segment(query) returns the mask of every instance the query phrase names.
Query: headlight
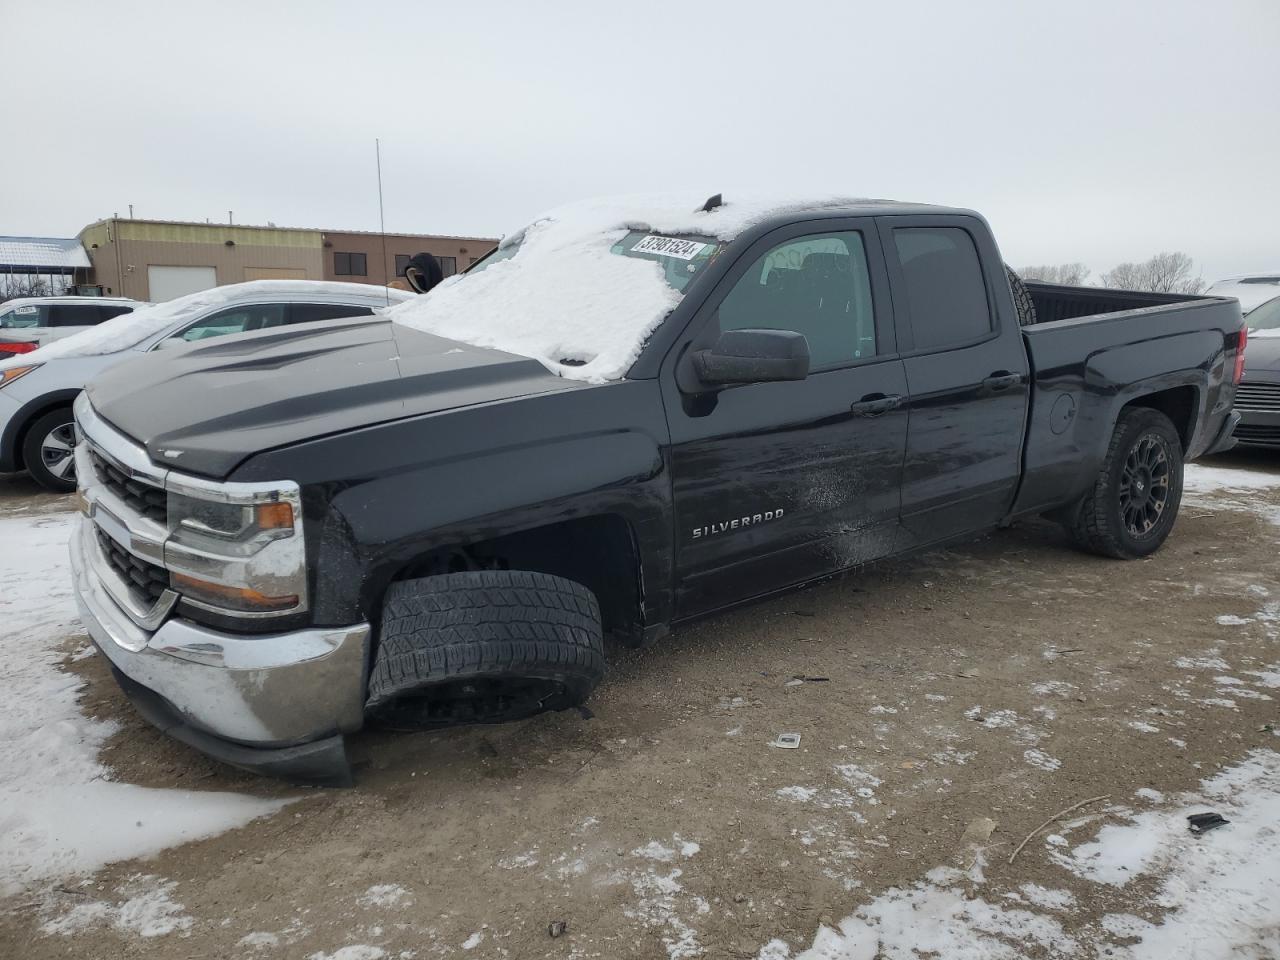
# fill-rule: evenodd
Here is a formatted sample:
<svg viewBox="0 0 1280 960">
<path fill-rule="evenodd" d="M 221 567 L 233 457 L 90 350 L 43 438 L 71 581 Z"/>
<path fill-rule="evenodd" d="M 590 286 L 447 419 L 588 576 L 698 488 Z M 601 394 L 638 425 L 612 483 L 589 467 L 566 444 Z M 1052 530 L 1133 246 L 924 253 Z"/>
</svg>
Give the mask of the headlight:
<svg viewBox="0 0 1280 960">
<path fill-rule="evenodd" d="M 167 511 L 171 535 L 198 544 L 202 541 L 211 540 L 256 547 L 272 540 L 294 535 L 294 517 L 293 505 L 282 501 L 251 504 L 244 504 L 210 501 L 170 492 L 167 501 Z"/>
<path fill-rule="evenodd" d="M 170 472 L 166 479 L 168 536 L 164 546 L 165 565 L 171 571 L 171 586 L 192 604 L 228 615 L 268 616 L 297 612 L 306 608 L 306 572 L 300 494 L 297 484 L 215 483 Z"/>
<path fill-rule="evenodd" d="M 0 388 L 39 368 L 42 364 L 33 364 L 10 367 L 0 370 Z"/>
</svg>

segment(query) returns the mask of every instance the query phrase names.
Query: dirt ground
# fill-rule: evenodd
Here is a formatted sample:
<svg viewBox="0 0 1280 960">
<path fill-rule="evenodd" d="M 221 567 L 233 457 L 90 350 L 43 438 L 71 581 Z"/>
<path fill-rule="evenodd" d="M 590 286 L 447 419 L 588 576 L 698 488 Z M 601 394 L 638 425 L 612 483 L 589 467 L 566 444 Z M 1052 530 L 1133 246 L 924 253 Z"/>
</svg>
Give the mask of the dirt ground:
<svg viewBox="0 0 1280 960">
<path fill-rule="evenodd" d="M 1071 891 L 1079 902 L 1061 921 L 1083 943 L 1098 943 L 1101 915 L 1121 910 L 1155 919 L 1148 884 L 1111 889 L 1077 879 L 1053 864 L 1041 839 L 1007 864 L 1014 845 L 1052 813 L 1097 794 L 1128 802 L 1140 788 L 1182 791 L 1256 747 L 1277 748 L 1278 699 L 1232 694 L 1205 658 L 1222 657 L 1236 677 L 1280 660 L 1275 624 L 1255 616 L 1267 595 L 1280 598 L 1279 528 L 1264 516 L 1191 495 L 1170 541 L 1154 559 L 1121 564 L 1074 552 L 1053 525 L 1028 522 L 959 548 L 901 561 L 698 623 L 650 651 L 611 650 L 610 673 L 591 701 L 592 718 L 564 712 L 510 725 L 429 735 L 365 734 L 354 740 L 358 786 L 348 790 L 302 790 L 230 771 L 157 734 L 138 718 L 113 683 L 100 656 L 70 662 L 84 637 L 67 637 L 68 668 L 84 677 L 83 711 L 122 724 L 103 754 L 119 781 L 299 799 L 280 813 L 226 834 L 104 869 L 91 879 L 0 903 L 0 957 L 273 958 L 537 958 L 754 957 L 774 937 L 803 950 L 823 923 L 831 925 L 886 888 L 912 885 L 937 866 L 972 867 L 963 832 L 978 817 L 997 821 L 987 849 L 983 894 L 989 901 L 1028 882 Z M 193 923 L 178 933 L 143 938 L 106 924 L 68 935 L 42 933 L 39 926 L 85 899 L 121 901 L 137 875 L 163 877 Z M 23 481 L 7 481 L 0 514 L 66 509 L 60 498 L 30 497 Z M 1214 464 L 1280 474 L 1280 458 L 1235 454 Z M 798 750 L 770 745 L 784 731 L 802 735 Z M 1280 488 L 1254 493 L 1280 513 Z"/>
</svg>

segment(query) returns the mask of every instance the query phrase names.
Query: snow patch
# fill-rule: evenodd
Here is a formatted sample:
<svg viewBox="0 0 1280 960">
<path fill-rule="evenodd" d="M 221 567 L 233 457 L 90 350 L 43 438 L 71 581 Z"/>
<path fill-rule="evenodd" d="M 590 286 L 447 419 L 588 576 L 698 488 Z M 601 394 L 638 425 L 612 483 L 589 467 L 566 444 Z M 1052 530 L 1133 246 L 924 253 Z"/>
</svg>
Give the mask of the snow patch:
<svg viewBox="0 0 1280 960">
<path fill-rule="evenodd" d="M 45 935 L 75 935 L 96 927 L 108 926 L 118 931 L 148 938 L 189 932 L 194 920 L 185 914 L 183 905 L 172 900 L 171 895 L 177 884 L 152 875 L 135 875 L 114 891 L 126 898 L 117 904 L 96 901 L 79 904 L 60 916 L 42 923 L 40 930 Z"/>
<path fill-rule="evenodd" d="M 237 794 L 147 788 L 110 781 L 111 772 L 96 758 L 102 743 L 117 730 L 115 724 L 85 718 L 76 703 L 84 682 L 61 669 L 60 643 L 82 632 L 73 603 L 66 549 L 72 527 L 69 515 L 0 518 L 0 612 L 3 616 L 0 650 L 0 785 L 0 895 L 8 895 L 53 877 L 92 872 L 107 862 L 153 855 L 168 847 L 218 834 L 275 812 L 290 801 L 258 799 Z"/>
<path fill-rule="evenodd" d="M 411 902 L 409 891 L 399 884 L 384 884 L 372 886 L 356 900 L 362 907 L 377 908 L 383 908 L 401 906 L 409 906 Z"/>
<path fill-rule="evenodd" d="M 1028 764 L 1043 770 L 1050 772 L 1058 770 L 1061 766 L 1061 761 L 1038 749 L 1030 749 L 1024 752 L 1024 758 Z"/>
<path fill-rule="evenodd" d="M 382 948 L 369 945 L 347 945 L 331 953 L 317 952 L 309 955 L 308 960 L 381 960 L 388 956 Z"/>
</svg>

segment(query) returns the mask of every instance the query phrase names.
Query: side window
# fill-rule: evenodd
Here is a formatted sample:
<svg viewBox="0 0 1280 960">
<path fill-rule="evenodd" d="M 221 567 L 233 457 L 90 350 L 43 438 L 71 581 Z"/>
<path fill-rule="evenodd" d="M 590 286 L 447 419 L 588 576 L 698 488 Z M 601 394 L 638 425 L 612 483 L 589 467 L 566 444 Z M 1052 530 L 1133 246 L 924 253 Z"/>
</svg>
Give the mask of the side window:
<svg viewBox="0 0 1280 960">
<path fill-rule="evenodd" d="M 289 323 L 293 324 L 343 318 L 369 316 L 373 315 L 373 310 L 367 307 L 338 305 L 334 304 L 309 304 L 297 303 L 290 306 L 290 318 Z"/>
<path fill-rule="evenodd" d="M 0 314 L 0 328 L 7 329 L 18 329 L 48 326 L 48 307 L 44 305 L 20 305 Z"/>
<path fill-rule="evenodd" d="M 989 334 L 994 328 L 977 249 L 969 233 L 961 228 L 924 227 L 920 228 L 895 228 L 893 234 L 906 288 L 911 328 L 915 349 L 936 349 L 969 342 Z"/>
<path fill-rule="evenodd" d="M 264 304 L 228 308 L 197 321 L 171 338 L 193 341 L 262 329 L 284 324 L 285 304 Z"/>
<path fill-rule="evenodd" d="M 121 305 L 101 305 L 97 307 L 99 317 L 98 322 L 103 322 L 123 314 L 132 312 L 132 307 Z"/>
<path fill-rule="evenodd" d="M 720 329 L 771 329 L 790 330 L 803 334 L 808 341 L 812 369 L 847 363 L 876 354 L 875 324 L 868 266 L 862 235 L 858 232 L 841 232 L 800 237 L 776 246 L 756 260 L 719 305 Z"/>
<path fill-rule="evenodd" d="M 96 325 L 100 321 L 98 312 L 99 308 L 96 304 L 53 304 L 48 309 L 48 317 L 46 325 L 52 327 L 84 327 Z"/>
</svg>

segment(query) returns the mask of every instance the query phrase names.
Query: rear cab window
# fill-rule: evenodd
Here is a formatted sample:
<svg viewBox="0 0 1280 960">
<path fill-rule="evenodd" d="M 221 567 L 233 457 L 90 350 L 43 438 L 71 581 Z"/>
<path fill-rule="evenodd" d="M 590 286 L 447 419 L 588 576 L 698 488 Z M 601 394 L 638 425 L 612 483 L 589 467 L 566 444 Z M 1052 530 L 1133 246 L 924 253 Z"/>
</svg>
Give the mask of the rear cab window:
<svg viewBox="0 0 1280 960">
<path fill-rule="evenodd" d="M 907 298 L 910 329 L 915 351 L 940 350 L 976 342 L 992 334 L 996 329 L 977 248 L 971 235 L 961 227 L 924 226 L 892 228 L 892 232 Z"/>
</svg>

